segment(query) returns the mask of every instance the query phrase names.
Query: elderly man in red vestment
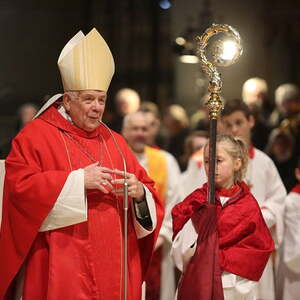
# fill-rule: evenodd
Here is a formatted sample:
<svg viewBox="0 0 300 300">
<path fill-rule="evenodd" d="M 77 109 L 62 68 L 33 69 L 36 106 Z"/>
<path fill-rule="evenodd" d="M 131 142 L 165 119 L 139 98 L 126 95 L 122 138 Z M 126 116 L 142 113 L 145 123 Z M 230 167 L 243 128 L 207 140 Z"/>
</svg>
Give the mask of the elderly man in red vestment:
<svg viewBox="0 0 300 300">
<path fill-rule="evenodd" d="M 163 214 L 151 180 L 147 176 L 145 170 L 141 167 L 121 136 L 111 131 L 100 121 L 105 107 L 107 90 L 114 72 L 114 62 L 109 48 L 99 33 L 94 28 L 86 37 L 81 31 L 71 39 L 62 51 L 58 61 L 64 87 L 63 102 L 57 101 L 61 95 L 54 96 L 40 111 L 37 117 L 24 128 L 13 141 L 12 150 L 6 160 L 6 173 L 3 200 L 3 215 L 0 238 L 0 299 L 47 300 L 101 299 L 106 300 L 122 299 L 124 285 L 123 234 L 123 189 L 124 183 L 123 158 L 126 163 L 129 200 L 128 247 L 128 299 L 133 300 L 141 299 L 141 286 L 160 227 Z"/>
</svg>

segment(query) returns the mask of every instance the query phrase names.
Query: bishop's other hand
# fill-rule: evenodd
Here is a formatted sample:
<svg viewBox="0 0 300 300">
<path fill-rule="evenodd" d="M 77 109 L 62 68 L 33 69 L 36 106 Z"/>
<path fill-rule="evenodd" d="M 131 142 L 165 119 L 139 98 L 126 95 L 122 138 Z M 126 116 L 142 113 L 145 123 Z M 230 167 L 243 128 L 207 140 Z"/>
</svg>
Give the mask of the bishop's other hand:
<svg viewBox="0 0 300 300">
<path fill-rule="evenodd" d="M 93 189 L 97 189 L 101 191 L 106 194 L 107 194 L 113 189 L 112 182 L 112 177 L 110 174 L 114 171 L 108 168 L 102 167 L 101 167 L 98 162 L 96 162 L 84 168 L 84 184 L 86 189 L 88 190 Z"/>
<path fill-rule="evenodd" d="M 128 195 L 133 198 L 138 202 L 142 201 L 144 198 L 145 193 L 143 185 L 136 177 L 135 174 L 130 173 L 126 173 L 126 180 L 128 187 Z M 115 185 L 116 185 L 116 189 L 114 191 L 116 195 L 122 195 L 124 192 L 124 186 L 125 180 L 124 175 L 124 171 L 118 170 L 119 169 L 116 169 L 112 170 L 112 174 L 114 174 L 118 175 L 123 178 L 114 179 L 110 182 Z"/>
</svg>

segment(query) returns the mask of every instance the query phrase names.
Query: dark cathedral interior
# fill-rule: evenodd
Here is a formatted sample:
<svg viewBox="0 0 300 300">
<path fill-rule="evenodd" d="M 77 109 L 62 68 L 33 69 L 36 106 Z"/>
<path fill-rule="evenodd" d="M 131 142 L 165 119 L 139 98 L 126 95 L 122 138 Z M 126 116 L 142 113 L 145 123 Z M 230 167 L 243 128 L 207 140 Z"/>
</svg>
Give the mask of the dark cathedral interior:
<svg viewBox="0 0 300 300">
<path fill-rule="evenodd" d="M 300 291 L 300 37 L 300 0 L 294 0 L 63 0 L 0 0 L 0 168 L 0 300 L 20 299 L 189 300 L 298 300 Z M 203 42 L 210 34 L 215 36 L 220 28 L 230 31 L 230 40 L 213 38 L 215 50 Z M 40 108 L 56 94 L 61 94 L 37 118 L 33 119 Z M 226 42 L 231 52 L 224 54 Z M 64 55 L 59 63 L 58 58 L 63 51 Z"/>
<path fill-rule="evenodd" d="M 175 102 L 187 107 L 190 113 L 197 108 L 199 100 L 206 89 L 201 80 L 203 76 L 198 65 L 179 63 L 175 41 L 176 37 L 186 34 L 191 31 L 199 35 L 212 23 L 226 23 L 236 28 L 240 33 L 243 40 L 244 53 L 239 62 L 230 68 L 221 70 L 223 81 L 223 94 L 225 98 L 240 98 L 242 83 L 250 77 L 261 77 L 267 80 L 271 99 L 275 88 L 280 84 L 286 82 L 300 83 L 299 64 L 299 51 L 300 29 L 299 4 L 297 0 L 279 1 L 260 0 L 248 1 L 231 0 L 227 1 L 210 0 L 194 1 L 133 0 L 115 1 L 106 0 L 44 1 L 34 1 L 0 0 L 1 37 L 3 41 L 1 48 L 0 97 L 2 105 L 0 116 L 0 145 L 13 134 L 16 112 L 23 103 L 31 102 L 40 106 L 45 98 L 61 91 L 62 89 L 56 64 L 59 52 L 65 41 L 81 29 L 85 33 L 96 27 L 111 47 L 116 63 L 116 73 L 109 91 L 109 109 L 113 110 L 112 100 L 117 89 L 128 86 L 137 90 L 143 99 L 155 102 L 161 109 Z"/>
</svg>

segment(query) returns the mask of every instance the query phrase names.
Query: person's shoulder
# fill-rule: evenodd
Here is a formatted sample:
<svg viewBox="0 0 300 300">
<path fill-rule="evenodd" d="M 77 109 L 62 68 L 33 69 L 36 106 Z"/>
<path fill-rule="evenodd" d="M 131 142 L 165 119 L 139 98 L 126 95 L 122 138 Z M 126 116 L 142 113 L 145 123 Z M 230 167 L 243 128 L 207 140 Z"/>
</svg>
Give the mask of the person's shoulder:
<svg viewBox="0 0 300 300">
<path fill-rule="evenodd" d="M 271 159 L 268 155 L 259 149 L 258 148 L 254 148 L 254 157 L 257 157 L 263 159 Z"/>
<path fill-rule="evenodd" d="M 201 187 L 196 189 L 187 196 L 183 201 L 190 201 L 187 199 L 195 198 L 199 197 L 206 196 L 208 191 L 208 184 L 206 183 L 204 183 Z M 206 198 L 205 199 L 206 201 Z"/>
<path fill-rule="evenodd" d="M 105 126 L 104 128 L 105 132 L 106 130 L 108 134 L 111 138 L 113 138 L 117 141 L 119 142 L 126 143 L 125 140 L 122 135 L 109 127 Z"/>
<path fill-rule="evenodd" d="M 205 187 L 201 187 L 196 189 L 192 192 L 180 202 L 178 203 L 173 207 L 172 211 L 185 210 L 186 207 L 190 205 L 194 206 L 201 203 L 205 203 L 207 199 L 206 200 L 207 190 Z"/>
<path fill-rule="evenodd" d="M 297 197 L 298 197 L 300 201 L 300 185 L 299 183 L 295 185 L 288 194 L 288 196 Z"/>
<path fill-rule="evenodd" d="M 273 165 L 273 161 L 267 154 L 260 150 L 256 148 L 254 148 L 254 161 L 257 161 L 261 163 L 272 163 Z"/>
<path fill-rule="evenodd" d="M 297 184 L 288 194 L 285 199 L 285 214 L 298 214 L 300 211 L 300 184 Z"/>
<path fill-rule="evenodd" d="M 106 128 L 106 133 L 108 137 L 108 139 L 112 139 L 113 143 L 117 145 L 123 150 L 121 151 L 126 151 L 124 152 L 130 151 L 131 153 L 131 150 L 126 141 L 122 135 L 115 131 L 110 128 Z"/>
<path fill-rule="evenodd" d="M 169 152 L 163 149 L 156 149 L 166 156 L 167 159 L 172 162 L 176 162 L 177 165 L 177 161 L 175 157 Z"/>
<path fill-rule="evenodd" d="M 261 209 L 257 200 L 251 192 L 249 190 L 249 193 L 244 194 L 241 198 L 242 201 L 238 201 L 238 203 L 241 205 L 238 205 L 238 209 L 240 212 L 241 213 L 250 216 L 256 215 L 261 213 Z"/>
<path fill-rule="evenodd" d="M 154 157 L 162 157 L 160 158 L 168 159 L 172 158 L 172 155 L 168 152 L 162 149 L 147 145 L 145 147 L 145 151 L 152 155 Z"/>
<path fill-rule="evenodd" d="M 166 160 L 167 164 L 171 167 L 172 166 L 176 168 L 178 168 L 178 172 L 180 172 L 179 164 L 178 163 L 175 157 L 169 152 L 163 149 L 152 147 L 150 146 L 146 146 L 152 150 L 150 151 L 157 153 L 158 155 L 162 155 Z"/>
<path fill-rule="evenodd" d="M 248 204 L 252 204 L 256 206 L 258 206 L 258 203 L 256 199 L 252 193 L 251 194 L 250 188 L 244 181 L 239 183 L 241 187 L 242 190 L 241 199 L 245 200 Z"/>
<path fill-rule="evenodd" d="M 37 149 L 43 149 L 49 140 L 50 135 L 52 137 L 54 133 L 52 129 L 53 126 L 46 122 L 38 118 L 31 121 L 24 126 L 13 139 L 11 145 L 11 149 L 19 148 L 30 147 Z"/>
<path fill-rule="evenodd" d="M 35 118 L 37 119 L 34 119 L 27 123 L 22 130 L 28 130 L 33 129 L 37 127 L 40 127 L 49 126 L 49 123 L 44 121 L 44 120 L 40 118 Z"/>
<path fill-rule="evenodd" d="M 36 119 L 35 119 L 26 124 L 19 132 L 16 136 L 15 138 L 23 138 L 34 135 L 43 135 L 48 131 L 51 126 L 50 124 L 39 118 L 38 118 Z"/>
</svg>

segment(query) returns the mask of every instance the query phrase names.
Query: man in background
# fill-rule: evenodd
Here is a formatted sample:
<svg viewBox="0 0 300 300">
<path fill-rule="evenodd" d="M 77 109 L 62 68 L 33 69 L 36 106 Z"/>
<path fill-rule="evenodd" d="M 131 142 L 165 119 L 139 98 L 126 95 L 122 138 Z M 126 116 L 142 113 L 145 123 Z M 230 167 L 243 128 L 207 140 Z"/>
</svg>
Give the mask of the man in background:
<svg viewBox="0 0 300 300">
<path fill-rule="evenodd" d="M 179 180 L 180 172 L 178 164 L 173 156 L 168 152 L 155 148 L 147 146 L 150 125 L 149 113 L 139 112 L 127 115 L 124 119 L 122 134 L 132 150 L 141 165 L 146 169 L 149 176 L 155 182 L 155 186 L 165 209 L 165 215 L 156 245 L 154 254 L 146 279 L 146 300 L 173 300 L 175 291 L 174 265 L 169 254 L 171 246 L 172 232 L 171 209 L 177 203 L 182 200 Z"/>
<path fill-rule="evenodd" d="M 116 93 L 114 101 L 115 110 L 116 114 L 113 119 L 109 125 L 113 130 L 119 133 L 121 132 L 124 117 L 128 114 L 132 113 L 137 112 L 140 107 L 140 97 L 138 93 L 138 92 L 133 89 L 129 88 L 122 88 Z"/>
</svg>

